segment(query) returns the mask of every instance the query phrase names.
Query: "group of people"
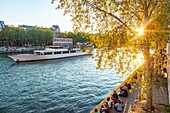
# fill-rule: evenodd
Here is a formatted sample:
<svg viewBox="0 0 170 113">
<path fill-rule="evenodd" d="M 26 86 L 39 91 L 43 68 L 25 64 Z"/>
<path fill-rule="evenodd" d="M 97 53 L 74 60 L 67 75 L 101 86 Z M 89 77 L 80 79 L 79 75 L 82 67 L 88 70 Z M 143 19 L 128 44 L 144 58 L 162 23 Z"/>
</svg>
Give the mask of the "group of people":
<svg viewBox="0 0 170 113">
<path fill-rule="evenodd" d="M 124 85 L 120 87 L 120 91 L 119 96 L 124 97 L 128 97 L 128 90 L 132 89 L 131 88 L 131 84 L 129 83 L 125 83 Z"/>
<path fill-rule="evenodd" d="M 124 85 L 120 87 L 120 91 L 118 95 L 117 93 L 114 89 L 111 99 L 110 97 L 107 97 L 107 101 L 103 104 L 101 105 L 99 110 L 97 109 L 95 109 L 95 113 L 110 113 L 110 109 L 114 108 L 116 111 L 121 112 L 122 112 L 124 108 L 123 103 L 121 99 L 119 99 L 119 96 L 126 97 L 128 96 L 128 90 L 131 89 L 131 84 L 129 83 L 125 83 Z"/>
</svg>

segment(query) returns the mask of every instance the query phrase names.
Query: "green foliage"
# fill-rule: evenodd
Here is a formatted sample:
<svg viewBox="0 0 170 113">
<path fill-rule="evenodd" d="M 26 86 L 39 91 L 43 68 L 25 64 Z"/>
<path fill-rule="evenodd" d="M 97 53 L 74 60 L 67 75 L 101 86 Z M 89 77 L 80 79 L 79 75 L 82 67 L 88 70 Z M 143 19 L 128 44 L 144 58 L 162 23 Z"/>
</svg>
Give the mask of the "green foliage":
<svg viewBox="0 0 170 113">
<path fill-rule="evenodd" d="M 8 26 L 4 26 L 6 27 L 4 28 L 0 31 L 0 41 L 1 41 L 5 42 L 6 46 L 18 46 L 33 45 L 31 46 L 38 45 L 36 46 L 51 45 L 53 40 L 52 36 L 53 34 L 53 33 L 50 29 L 46 28 L 41 28 L 33 27 L 29 29 L 25 29 L 21 27 Z"/>
<path fill-rule="evenodd" d="M 104 1 L 90 0 L 78 0 L 74 1 L 70 0 L 71 1 L 59 0 L 57 8 L 60 9 L 64 9 L 65 14 L 69 13 L 71 15 L 74 26 L 75 31 L 84 31 L 94 33 L 90 35 L 90 42 L 96 44 L 98 50 L 96 56 L 98 64 L 98 68 L 105 68 L 107 65 L 111 68 L 116 67 L 117 72 L 124 75 L 127 71 L 131 71 L 135 68 L 133 62 L 137 55 L 142 52 L 145 56 L 145 59 L 149 59 L 146 52 L 146 48 L 151 49 L 155 52 L 155 56 L 153 57 L 160 58 L 156 53 L 165 47 L 167 40 L 169 32 L 167 32 L 168 28 L 168 21 L 170 17 L 168 14 L 169 10 L 168 2 L 167 0 L 157 1 L 132 1 L 128 0 L 124 1 L 116 1 L 108 0 Z M 142 36 L 138 35 L 135 29 L 139 27 L 143 27 L 145 32 Z M 52 0 L 52 4 L 54 1 Z M 167 12 L 160 12 L 165 11 Z"/>
<path fill-rule="evenodd" d="M 162 84 L 163 86 L 167 86 L 168 84 L 168 83 L 167 79 L 166 79 L 162 81 Z"/>
<path fill-rule="evenodd" d="M 87 31 L 91 33 L 90 38 L 91 43 L 93 43 L 97 46 L 96 57 L 97 65 L 98 65 L 97 69 L 102 69 L 108 66 L 112 69 L 113 68 L 120 74 L 124 75 L 128 75 L 127 72 L 131 71 L 136 68 L 141 64 L 136 62 L 136 58 L 143 54 L 145 59 L 146 65 L 145 71 L 142 84 L 144 88 L 148 90 L 145 92 L 149 92 L 150 96 L 149 98 L 152 97 L 151 75 L 154 70 L 162 69 L 164 62 L 162 62 L 164 52 L 160 52 L 166 47 L 168 37 L 170 34 L 170 29 L 169 25 L 170 21 L 170 1 L 168 0 L 122 0 L 59 0 L 57 8 L 60 9 L 64 9 L 65 14 L 69 13 L 71 15 L 75 31 Z M 143 33 L 139 33 L 136 28 L 143 28 Z M 151 50 L 155 54 L 151 55 Z M 52 0 L 52 4 L 53 2 L 56 0 Z"/>
<path fill-rule="evenodd" d="M 163 105 L 164 107 L 164 113 L 169 113 L 170 111 L 170 105 Z"/>
<path fill-rule="evenodd" d="M 51 45 L 53 40 L 52 36 L 53 34 L 53 33 L 50 29 L 46 28 L 42 28 L 32 27 L 28 29 L 25 30 L 24 28 L 20 27 L 9 26 L 5 26 L 5 28 L 0 31 L 0 41 L 6 43 L 6 45 L 11 46 L 17 45 L 18 46 L 30 45 L 34 46 L 35 44 L 36 46 Z M 89 33 L 77 32 L 79 33 L 69 32 L 59 32 L 58 37 L 61 38 L 71 38 L 73 39 L 73 43 L 80 42 L 80 43 L 84 43 L 89 41 Z"/>
</svg>

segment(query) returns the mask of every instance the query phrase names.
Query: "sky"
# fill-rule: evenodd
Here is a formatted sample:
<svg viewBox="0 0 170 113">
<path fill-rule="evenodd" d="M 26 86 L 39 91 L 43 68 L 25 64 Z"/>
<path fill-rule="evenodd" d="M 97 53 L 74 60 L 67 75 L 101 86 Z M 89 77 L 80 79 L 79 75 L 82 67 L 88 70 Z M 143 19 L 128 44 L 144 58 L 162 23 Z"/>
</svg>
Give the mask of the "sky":
<svg viewBox="0 0 170 113">
<path fill-rule="evenodd" d="M 54 8 L 58 6 L 55 4 L 51 4 L 51 1 L 53 0 L 0 0 L 0 21 L 5 21 L 3 22 L 7 25 L 12 25 L 16 26 L 21 25 L 29 25 L 33 26 L 46 27 L 50 28 L 53 25 L 57 25 L 61 28 L 60 29 L 62 32 L 67 31 L 72 31 L 72 26 L 71 17 L 68 15 L 63 16 L 63 11 L 61 10 L 57 10 Z"/>
</svg>

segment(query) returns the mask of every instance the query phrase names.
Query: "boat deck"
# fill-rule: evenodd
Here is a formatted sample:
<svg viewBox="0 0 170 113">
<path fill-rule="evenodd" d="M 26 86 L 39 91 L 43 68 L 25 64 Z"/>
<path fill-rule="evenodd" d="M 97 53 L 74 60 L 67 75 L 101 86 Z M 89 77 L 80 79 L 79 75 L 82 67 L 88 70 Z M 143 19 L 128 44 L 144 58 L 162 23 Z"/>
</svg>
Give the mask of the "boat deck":
<svg viewBox="0 0 170 113">
<path fill-rule="evenodd" d="M 58 59 L 65 58 L 74 57 L 88 55 L 88 52 L 77 52 L 75 53 L 58 54 L 48 55 L 43 55 L 29 54 L 25 54 L 13 55 L 9 55 L 10 58 L 14 59 L 14 61 L 19 62 L 34 61 L 49 60 Z"/>
</svg>

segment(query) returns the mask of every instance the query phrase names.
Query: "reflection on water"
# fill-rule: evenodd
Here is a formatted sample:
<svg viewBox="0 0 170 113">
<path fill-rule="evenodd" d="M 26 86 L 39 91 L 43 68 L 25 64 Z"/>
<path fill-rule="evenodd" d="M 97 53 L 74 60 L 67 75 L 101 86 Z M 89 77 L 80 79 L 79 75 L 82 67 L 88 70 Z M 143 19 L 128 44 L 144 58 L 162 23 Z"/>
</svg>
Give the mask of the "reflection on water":
<svg viewBox="0 0 170 113">
<path fill-rule="evenodd" d="M 118 78 L 113 70 L 103 70 L 105 71 L 96 70 L 95 67 L 96 65 L 93 59 L 89 58 L 88 56 L 82 57 L 71 58 L 55 60 L 35 62 L 16 63 L 11 60 L 5 56 L 0 56 L 0 100 L 0 112 L 4 113 L 8 112 L 9 113 L 24 112 L 32 113 L 30 112 L 43 113 L 77 113 L 88 113 L 94 107 L 111 91 L 121 82 L 124 80 L 119 78 Z"/>
</svg>

